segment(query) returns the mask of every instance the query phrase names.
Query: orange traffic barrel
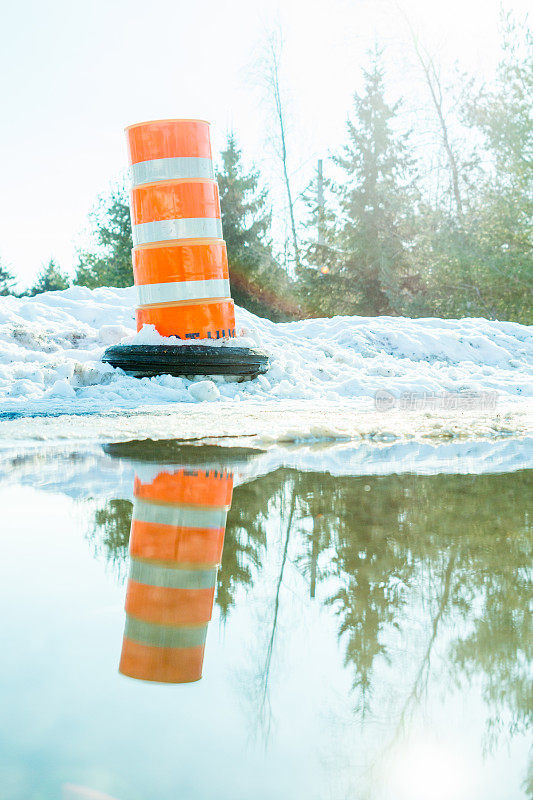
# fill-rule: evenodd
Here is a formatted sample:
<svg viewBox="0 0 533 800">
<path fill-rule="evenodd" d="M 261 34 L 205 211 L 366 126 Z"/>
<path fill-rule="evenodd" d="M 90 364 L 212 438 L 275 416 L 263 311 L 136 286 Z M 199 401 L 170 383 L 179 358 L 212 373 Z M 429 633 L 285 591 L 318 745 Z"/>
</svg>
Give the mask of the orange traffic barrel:
<svg viewBox="0 0 533 800">
<path fill-rule="evenodd" d="M 138 331 L 145 325 L 152 325 L 164 337 L 174 336 L 184 339 L 217 339 L 235 336 L 235 313 L 231 298 L 226 248 L 222 238 L 221 210 L 217 183 L 214 179 L 208 122 L 198 120 L 159 120 L 130 126 L 126 130 L 132 177 L 130 205 L 132 227 L 134 276 L 138 297 L 136 317 Z"/>
<path fill-rule="evenodd" d="M 202 178 L 213 179 L 214 175 L 208 122 L 201 120 L 175 119 L 177 120 L 162 120 L 140 123 L 127 127 L 126 132 L 131 175 L 133 186 L 161 180 L 180 178 Z"/>
<path fill-rule="evenodd" d="M 221 560 L 227 511 L 230 507 L 233 482 L 232 474 L 222 470 L 191 470 L 183 468 L 172 472 L 164 470 L 148 483 L 135 476 L 134 503 L 130 541 L 130 570 L 125 604 L 126 623 L 119 671 L 128 676 L 145 680 L 179 683 L 201 679 L 204 650 L 208 624 L 211 618 L 218 566 Z"/>
</svg>

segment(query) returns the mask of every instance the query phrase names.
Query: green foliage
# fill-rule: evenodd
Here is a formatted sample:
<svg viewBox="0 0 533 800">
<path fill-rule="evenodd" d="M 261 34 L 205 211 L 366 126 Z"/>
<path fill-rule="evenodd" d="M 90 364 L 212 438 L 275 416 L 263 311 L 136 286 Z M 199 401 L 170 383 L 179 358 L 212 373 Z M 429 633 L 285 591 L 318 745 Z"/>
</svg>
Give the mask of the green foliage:
<svg viewBox="0 0 533 800">
<path fill-rule="evenodd" d="M 306 222 L 307 240 L 304 252 L 304 264 L 297 269 L 297 279 L 298 295 L 303 315 L 308 316 L 324 315 L 329 316 L 344 312 L 344 301 L 346 294 L 346 283 L 340 269 L 340 255 L 338 249 L 337 215 L 334 210 L 335 200 L 334 186 L 330 178 L 323 179 L 321 191 L 318 185 L 318 170 L 316 175 L 305 191 L 303 199 L 308 210 L 308 218 Z M 317 201 L 320 192 L 322 202 Z"/>
<path fill-rule="evenodd" d="M 533 305 L 533 121 L 531 100 L 533 96 L 533 39 L 530 31 L 526 30 L 523 38 L 512 18 L 505 17 L 503 33 L 503 58 L 499 66 L 496 84 L 492 89 L 483 89 L 476 101 L 467 108 L 467 118 L 484 136 L 486 154 L 493 159 L 493 168 L 480 188 L 473 222 L 477 261 L 484 266 L 484 291 L 495 317 L 530 322 Z"/>
<path fill-rule="evenodd" d="M 38 275 L 35 283 L 30 290 L 29 294 L 32 296 L 43 292 L 63 290 L 69 287 L 70 283 L 68 276 L 59 269 L 52 258 L 47 265 L 44 266 Z"/>
<path fill-rule="evenodd" d="M 493 155 L 494 173 L 499 189 L 519 188 L 531 191 L 533 184 L 533 132 L 532 109 L 533 85 L 533 33 L 526 27 L 522 29 L 510 14 L 502 16 L 502 58 L 498 67 L 496 82 L 492 87 L 485 87 L 465 106 L 465 115 L 468 123 L 477 127 L 484 135 L 487 154 Z"/>
<path fill-rule="evenodd" d="M 133 246 L 128 196 L 124 186 L 116 186 L 108 196 L 101 197 L 95 209 L 91 214 L 93 248 L 79 252 L 75 283 L 93 288 L 101 286 L 128 287 L 133 284 L 131 252 Z"/>
<path fill-rule="evenodd" d="M 277 264 L 273 257 L 269 235 L 271 215 L 267 202 L 267 191 L 259 187 L 259 173 L 255 171 L 245 172 L 242 163 L 242 155 L 233 133 L 229 133 L 226 148 L 221 154 L 222 166 L 217 175 L 220 196 L 223 232 L 227 247 L 232 296 L 237 304 L 257 314 L 276 320 L 286 319 L 294 314 L 295 307 L 287 298 L 290 288 L 290 281 L 285 270 Z"/>
<path fill-rule="evenodd" d="M 432 312 L 445 316 L 481 316 L 529 323 L 532 319 L 533 297 L 533 123 L 530 99 L 533 95 L 533 41 L 529 30 L 522 35 L 511 18 L 505 16 L 503 28 L 503 54 L 495 84 L 490 87 L 482 87 L 463 107 L 464 122 L 481 135 L 484 162 L 488 165 L 479 180 L 476 193 L 471 193 L 470 205 L 460 223 L 441 212 L 433 215 L 434 230 L 426 230 L 430 244 L 427 254 L 427 303 Z"/>
<path fill-rule="evenodd" d="M 12 294 L 12 290 L 15 284 L 16 279 L 0 261 L 0 296 L 6 296 Z"/>
<path fill-rule="evenodd" d="M 346 312 L 373 315 L 403 312 L 413 284 L 417 280 L 409 247 L 415 235 L 416 172 L 407 136 L 394 133 L 399 104 L 390 105 L 386 102 L 381 52 L 376 49 L 372 56 L 370 68 L 364 72 L 365 86 L 363 95 L 354 95 L 354 118 L 347 123 L 348 143 L 336 161 L 346 175 L 338 190 L 341 213 L 339 229 L 337 265 L 330 271 L 340 278 Z"/>
<path fill-rule="evenodd" d="M 432 231 L 425 264 L 426 295 L 424 299 L 423 311 L 444 317 L 485 317 L 491 319 L 507 319 L 527 323 L 531 322 L 531 310 L 533 303 L 533 260 L 529 240 L 530 236 L 522 226 L 516 204 L 502 196 L 491 202 L 486 197 L 484 202 L 466 212 L 460 225 L 454 220 L 441 215 L 436 229 Z"/>
</svg>

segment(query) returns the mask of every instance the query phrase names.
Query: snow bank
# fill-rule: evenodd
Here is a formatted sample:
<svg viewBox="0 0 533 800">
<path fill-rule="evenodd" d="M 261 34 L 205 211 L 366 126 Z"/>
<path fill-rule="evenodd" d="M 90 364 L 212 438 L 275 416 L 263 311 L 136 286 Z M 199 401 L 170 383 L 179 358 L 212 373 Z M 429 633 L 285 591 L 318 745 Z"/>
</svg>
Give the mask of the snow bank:
<svg viewBox="0 0 533 800">
<path fill-rule="evenodd" d="M 191 380 L 166 376 L 137 380 L 99 361 L 106 346 L 128 339 L 146 343 L 162 341 L 155 331 L 147 329 L 136 335 L 134 328 L 134 288 L 122 289 L 73 287 L 61 292 L 49 292 L 30 298 L 0 297 L 0 416 L 41 413 L 83 413 L 179 403 L 292 400 L 326 403 L 370 399 L 380 390 L 399 396 L 404 393 L 497 392 L 501 400 L 533 395 L 533 329 L 515 323 L 468 319 L 461 320 L 343 317 L 276 324 L 237 308 L 237 330 L 244 338 L 211 344 L 224 347 L 245 343 L 260 346 L 270 354 L 271 368 L 265 376 L 241 383 L 219 377 Z"/>
</svg>

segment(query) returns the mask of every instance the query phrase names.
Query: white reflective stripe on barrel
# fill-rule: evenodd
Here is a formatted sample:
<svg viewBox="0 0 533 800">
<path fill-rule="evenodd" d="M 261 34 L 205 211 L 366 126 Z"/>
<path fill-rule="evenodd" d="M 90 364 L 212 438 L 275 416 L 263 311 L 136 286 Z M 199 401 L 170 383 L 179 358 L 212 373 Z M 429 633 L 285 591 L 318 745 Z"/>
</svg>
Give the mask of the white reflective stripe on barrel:
<svg viewBox="0 0 533 800">
<path fill-rule="evenodd" d="M 162 505 L 134 498 L 133 519 L 144 522 L 182 527 L 212 528 L 217 529 L 226 527 L 226 508 L 213 508 L 189 506 L 167 505 Z"/>
<path fill-rule="evenodd" d="M 137 286 L 138 305 L 147 305 L 170 302 L 200 299 L 219 298 L 231 297 L 229 279 L 212 279 L 210 280 L 199 280 L 141 285 Z"/>
<path fill-rule="evenodd" d="M 151 562 L 143 561 L 132 558 L 130 562 L 130 568 L 129 579 L 140 584 L 163 588 L 172 588 L 190 590 L 196 590 L 213 589 L 216 583 L 217 568 L 213 567 L 209 569 L 185 569 L 178 567 L 170 567 Z"/>
<path fill-rule="evenodd" d="M 149 646 L 167 648 L 193 648 L 206 645 L 207 625 L 181 627 L 150 623 L 127 615 L 124 634 L 126 638 Z"/>
<path fill-rule="evenodd" d="M 145 244 L 178 239 L 201 238 L 222 238 L 222 224 L 219 218 L 205 217 L 207 218 L 192 218 L 152 221 L 132 225 L 133 242 L 135 246 Z"/>
<path fill-rule="evenodd" d="M 155 159 L 131 164 L 131 173 L 132 185 L 136 186 L 157 181 L 171 179 L 193 179 L 197 178 L 208 179 L 214 179 L 214 172 L 212 160 L 208 158 L 190 157 L 176 157 Z"/>
</svg>

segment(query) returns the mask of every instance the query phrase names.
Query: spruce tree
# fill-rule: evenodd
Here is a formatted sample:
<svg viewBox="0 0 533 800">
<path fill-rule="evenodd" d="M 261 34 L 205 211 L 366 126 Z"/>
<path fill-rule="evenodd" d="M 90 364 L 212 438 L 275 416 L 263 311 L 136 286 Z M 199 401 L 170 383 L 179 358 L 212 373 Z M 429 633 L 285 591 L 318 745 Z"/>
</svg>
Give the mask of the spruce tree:
<svg viewBox="0 0 533 800">
<path fill-rule="evenodd" d="M 331 178 L 322 176 L 320 189 L 318 171 L 302 196 L 308 212 L 305 229 L 307 234 L 305 245 L 303 263 L 297 270 L 298 288 L 302 314 L 307 317 L 330 316 L 342 313 L 345 301 L 345 291 L 344 282 L 339 270 L 339 255 L 337 247 L 337 221 L 333 206 L 333 186 Z"/>
<path fill-rule="evenodd" d="M 335 160 L 345 174 L 338 194 L 342 216 L 337 249 L 344 253 L 335 272 L 344 285 L 344 312 L 370 315 L 401 313 L 408 305 L 418 280 L 411 263 L 410 246 L 414 235 L 415 183 L 415 170 L 408 143 L 408 134 L 396 134 L 394 128 L 400 103 L 389 105 L 385 99 L 384 76 L 381 52 L 377 47 L 372 55 L 369 69 L 364 72 L 364 93 L 354 95 L 354 117 L 347 122 L 348 141 L 342 152 Z"/>
<path fill-rule="evenodd" d="M 429 219 L 425 262 L 427 269 L 427 303 L 431 312 L 444 317 L 483 317 L 531 323 L 533 316 L 533 124 L 530 99 L 533 92 L 533 38 L 527 26 L 518 26 L 512 17 L 503 15 L 502 53 L 494 81 L 468 93 L 460 109 L 463 122 L 472 129 L 471 137 L 476 143 L 480 167 L 460 224 L 441 208 L 434 210 Z"/>
<path fill-rule="evenodd" d="M 12 294 L 12 290 L 15 284 L 16 279 L 0 261 L 0 296 L 6 296 Z"/>
<path fill-rule="evenodd" d="M 461 273 L 462 283 L 468 286 L 469 313 L 529 323 L 533 320 L 533 121 L 531 106 L 533 91 L 533 32 L 526 26 L 521 28 L 511 16 L 504 16 L 502 35 L 503 54 L 498 67 L 495 84 L 489 89 L 482 89 L 466 109 L 466 120 L 480 131 L 483 137 L 487 159 L 491 165 L 485 181 L 480 182 L 479 193 L 468 220 L 469 251 L 468 268 Z"/>
<path fill-rule="evenodd" d="M 110 194 L 101 198 L 91 216 L 93 245 L 90 249 L 79 251 L 75 283 L 93 288 L 101 286 L 126 287 L 133 285 L 133 276 L 131 256 L 132 238 L 129 204 L 126 189 L 119 185 L 114 188 Z"/>
<path fill-rule="evenodd" d="M 221 154 L 222 164 L 217 174 L 220 196 L 223 232 L 227 247 L 232 296 L 237 304 L 257 314 L 274 319 L 286 319 L 290 314 L 291 304 L 286 300 L 290 282 L 284 269 L 277 264 L 273 257 L 269 235 L 271 216 L 267 203 L 267 191 L 260 187 L 259 173 L 254 170 L 246 173 L 242 164 L 242 155 L 234 134 L 229 132 L 226 147 Z"/>
<path fill-rule="evenodd" d="M 38 275 L 35 283 L 29 292 L 30 296 L 49 291 L 63 290 L 69 287 L 70 283 L 67 275 L 61 271 L 52 258 L 47 265 L 46 264 Z"/>
</svg>

